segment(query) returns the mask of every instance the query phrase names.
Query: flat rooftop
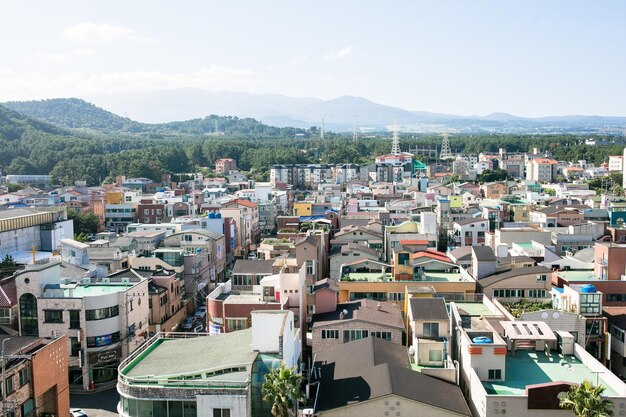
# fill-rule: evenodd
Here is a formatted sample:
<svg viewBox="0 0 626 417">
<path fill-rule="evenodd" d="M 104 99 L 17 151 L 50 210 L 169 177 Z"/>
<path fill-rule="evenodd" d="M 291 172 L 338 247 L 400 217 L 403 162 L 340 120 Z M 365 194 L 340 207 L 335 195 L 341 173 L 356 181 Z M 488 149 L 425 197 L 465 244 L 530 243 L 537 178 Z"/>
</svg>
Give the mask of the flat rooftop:
<svg viewBox="0 0 626 417">
<path fill-rule="evenodd" d="M 113 293 L 126 291 L 135 285 L 137 283 L 116 283 L 114 284 L 70 284 L 66 285 L 54 284 L 49 284 L 45 286 L 43 296 L 45 298 L 80 298 L 94 296 L 104 295 Z"/>
<path fill-rule="evenodd" d="M 585 270 L 581 271 L 560 271 L 556 272 L 557 276 L 570 282 L 574 282 L 578 281 L 582 282 L 591 281 L 605 281 L 607 280 L 602 280 L 596 277 L 593 270 Z"/>
<path fill-rule="evenodd" d="M 262 301 L 262 295 L 253 293 L 241 293 L 239 294 L 227 293 L 223 299 L 225 304 L 270 304 L 270 302 Z"/>
<path fill-rule="evenodd" d="M 502 316 L 502 314 L 492 312 L 486 305 L 481 302 L 455 302 L 458 310 L 461 315 L 478 316 Z M 466 314 L 462 313 L 465 312 Z"/>
<path fill-rule="evenodd" d="M 422 279 L 404 280 L 400 281 L 409 283 L 416 282 L 466 282 L 468 281 L 459 273 L 427 272 L 426 271 Z M 387 273 L 383 274 L 379 272 L 359 272 L 355 273 L 350 273 L 347 277 L 350 279 L 342 279 L 342 281 L 356 281 L 379 282 L 394 282 L 396 281 L 391 273 Z"/>
<path fill-rule="evenodd" d="M 515 358 L 508 352 L 506 359 L 506 381 L 483 381 L 483 385 L 489 395 L 525 395 L 527 385 L 555 382 L 561 381 L 573 383 L 582 383 L 585 379 L 595 384 L 596 380 L 606 388 L 603 395 L 611 397 L 618 397 L 617 393 L 603 380 L 601 374 L 592 373 L 590 369 L 573 356 L 564 356 L 553 352 L 551 357 L 547 357 L 543 352 L 517 350 Z"/>
<path fill-rule="evenodd" d="M 218 373 L 215 379 L 202 374 L 208 372 L 214 372 L 221 369 L 228 371 L 232 368 L 244 367 L 249 370 L 257 356 L 258 352 L 252 351 L 252 329 L 247 329 L 224 334 L 209 336 L 200 336 L 192 338 L 160 338 L 142 354 L 134 358 L 121 372 L 124 376 L 148 382 L 155 380 L 172 379 L 183 376 L 193 376 L 193 379 L 204 380 L 216 379 L 237 382 L 245 382 L 248 378 L 248 371 L 242 371 Z"/>
</svg>

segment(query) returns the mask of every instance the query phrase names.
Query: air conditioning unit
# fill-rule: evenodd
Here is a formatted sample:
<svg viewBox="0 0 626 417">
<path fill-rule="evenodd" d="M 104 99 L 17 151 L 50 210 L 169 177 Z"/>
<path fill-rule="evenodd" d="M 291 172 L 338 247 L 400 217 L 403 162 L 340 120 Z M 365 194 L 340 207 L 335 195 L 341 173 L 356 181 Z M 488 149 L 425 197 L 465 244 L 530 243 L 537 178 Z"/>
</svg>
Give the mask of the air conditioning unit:
<svg viewBox="0 0 626 417">
<path fill-rule="evenodd" d="M 302 417 L 314 417 L 314 409 L 308 408 L 302 410 Z"/>
</svg>

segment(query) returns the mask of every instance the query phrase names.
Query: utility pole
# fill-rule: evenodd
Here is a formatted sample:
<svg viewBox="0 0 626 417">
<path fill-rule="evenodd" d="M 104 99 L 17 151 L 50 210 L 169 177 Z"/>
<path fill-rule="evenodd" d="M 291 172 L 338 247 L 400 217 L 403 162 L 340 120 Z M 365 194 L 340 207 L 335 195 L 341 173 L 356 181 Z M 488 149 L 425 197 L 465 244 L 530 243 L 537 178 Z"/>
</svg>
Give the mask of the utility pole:
<svg viewBox="0 0 626 417">
<path fill-rule="evenodd" d="M 15 401 L 7 401 L 6 384 L 6 364 L 7 360 L 16 359 L 26 359 L 30 360 L 32 357 L 32 355 L 21 355 L 23 354 L 7 355 L 5 353 L 5 343 L 12 338 L 6 338 L 2 340 L 1 350 L 2 366 L 2 416 L 7 417 L 7 404 L 11 402 L 11 415 L 15 415 Z"/>
</svg>

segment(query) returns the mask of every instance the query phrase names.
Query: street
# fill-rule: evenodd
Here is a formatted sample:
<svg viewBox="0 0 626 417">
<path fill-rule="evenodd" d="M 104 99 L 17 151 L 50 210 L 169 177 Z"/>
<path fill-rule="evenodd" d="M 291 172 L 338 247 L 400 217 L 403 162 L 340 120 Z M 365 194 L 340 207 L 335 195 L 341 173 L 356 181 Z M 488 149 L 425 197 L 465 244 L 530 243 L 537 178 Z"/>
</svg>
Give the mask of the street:
<svg viewBox="0 0 626 417">
<path fill-rule="evenodd" d="M 85 411 L 88 417 L 112 417 L 117 416 L 117 404 L 119 400 L 119 395 L 114 387 L 108 390 L 92 394 L 70 394 L 70 404 L 71 408 L 79 408 Z"/>
</svg>

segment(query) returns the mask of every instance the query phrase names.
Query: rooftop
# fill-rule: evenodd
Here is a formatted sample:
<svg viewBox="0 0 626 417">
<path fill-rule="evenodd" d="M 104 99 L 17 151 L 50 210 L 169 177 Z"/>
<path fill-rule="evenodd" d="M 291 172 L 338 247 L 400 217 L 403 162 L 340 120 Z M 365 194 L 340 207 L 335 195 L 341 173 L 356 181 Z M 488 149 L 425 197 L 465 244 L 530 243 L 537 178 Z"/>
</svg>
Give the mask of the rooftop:
<svg viewBox="0 0 626 417">
<path fill-rule="evenodd" d="M 417 279 L 402 281 L 401 282 L 411 283 L 420 282 L 455 282 L 468 281 L 459 273 L 432 272 L 426 271 L 421 279 Z M 356 281 L 379 282 L 394 282 L 396 281 L 391 273 L 368 272 L 349 273 L 342 281 Z"/>
<path fill-rule="evenodd" d="M 555 382 L 561 381 L 573 383 L 582 383 L 585 379 L 595 383 L 597 375 L 598 382 L 606 388 L 604 395 L 610 397 L 619 396 L 607 383 L 603 382 L 602 374 L 595 374 L 585 365 L 580 362 L 576 357 L 567 355 L 563 356 L 554 352 L 551 357 L 547 357 L 543 352 L 517 350 L 515 358 L 509 353 L 506 358 L 506 381 L 489 382 L 483 381 L 483 385 L 489 395 L 525 395 L 527 385 Z"/>
<path fill-rule="evenodd" d="M 116 283 L 114 284 L 89 284 L 85 285 L 79 284 L 70 284 L 66 285 L 56 284 L 49 284 L 45 286 L 43 296 L 49 298 L 79 298 L 96 296 L 126 291 L 137 283 Z"/>
<path fill-rule="evenodd" d="M 502 314 L 492 312 L 484 303 L 480 302 L 455 302 L 460 315 L 477 316 L 498 316 Z"/>
<path fill-rule="evenodd" d="M 569 282 L 574 282 L 579 281 L 577 282 L 596 281 L 603 281 L 596 277 L 593 270 L 583 270 L 581 271 L 557 271 L 555 272 L 558 277 L 566 280 Z"/>
<path fill-rule="evenodd" d="M 211 336 L 201 336 L 193 338 L 159 338 L 141 354 L 135 357 L 125 365 L 121 372 L 122 376 L 133 379 L 132 383 L 162 384 L 164 379 L 170 381 L 185 376 L 189 379 L 200 380 L 226 380 L 234 382 L 245 382 L 248 378 L 248 371 L 232 371 L 233 369 L 250 368 L 258 353 L 251 349 L 252 337 L 251 328 L 246 330 Z M 222 373 L 215 373 L 219 370 L 226 370 Z"/>
</svg>

